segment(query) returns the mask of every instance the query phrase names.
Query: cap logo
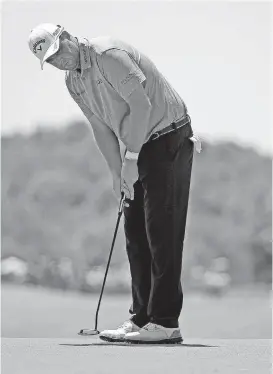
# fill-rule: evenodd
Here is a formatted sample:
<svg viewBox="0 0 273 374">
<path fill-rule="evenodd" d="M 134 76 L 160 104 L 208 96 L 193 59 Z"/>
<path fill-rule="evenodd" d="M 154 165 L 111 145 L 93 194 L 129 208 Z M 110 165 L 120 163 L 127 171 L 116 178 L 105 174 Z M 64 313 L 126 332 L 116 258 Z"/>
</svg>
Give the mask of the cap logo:
<svg viewBox="0 0 273 374">
<path fill-rule="evenodd" d="M 37 52 L 37 48 L 40 52 L 42 49 L 42 48 L 40 44 L 45 43 L 45 39 L 42 39 L 34 43 L 33 47 L 33 51 L 36 55 Z M 40 45 L 40 46 L 38 49 L 37 47 Z"/>
<path fill-rule="evenodd" d="M 62 27 L 58 27 L 53 33 L 53 36 L 56 36 L 59 32 L 61 28 Z"/>
</svg>

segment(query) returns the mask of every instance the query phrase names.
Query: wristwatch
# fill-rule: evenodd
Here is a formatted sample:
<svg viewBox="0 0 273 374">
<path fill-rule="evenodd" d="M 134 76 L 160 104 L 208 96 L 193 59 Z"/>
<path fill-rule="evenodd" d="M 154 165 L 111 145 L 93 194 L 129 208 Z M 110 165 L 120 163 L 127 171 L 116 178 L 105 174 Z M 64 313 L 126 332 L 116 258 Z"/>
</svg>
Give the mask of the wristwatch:
<svg viewBox="0 0 273 374">
<path fill-rule="evenodd" d="M 125 154 L 125 158 L 128 160 L 136 160 L 137 162 L 139 154 L 139 153 L 132 152 L 127 150 Z"/>
</svg>

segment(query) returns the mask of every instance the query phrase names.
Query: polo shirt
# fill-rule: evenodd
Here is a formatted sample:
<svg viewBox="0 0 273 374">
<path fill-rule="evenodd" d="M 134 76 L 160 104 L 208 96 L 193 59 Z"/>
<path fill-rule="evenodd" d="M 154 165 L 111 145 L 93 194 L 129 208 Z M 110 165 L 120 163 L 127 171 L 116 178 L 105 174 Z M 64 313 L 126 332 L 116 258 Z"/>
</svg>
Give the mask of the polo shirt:
<svg viewBox="0 0 273 374">
<path fill-rule="evenodd" d="M 92 125 L 92 117 L 95 116 L 113 131 L 119 140 L 126 144 L 128 130 L 123 124 L 123 119 L 126 115 L 130 115 L 130 108 L 126 100 L 141 83 L 151 103 L 151 112 L 148 127 L 145 126 L 145 144 L 153 133 L 162 129 L 174 122 L 181 120 L 187 113 L 187 109 L 183 100 L 149 58 L 131 45 L 116 38 L 102 36 L 88 40 L 84 39 L 78 39 L 80 52 L 80 71 L 67 71 L 65 81 L 70 94 Z M 141 132 L 142 122 L 137 124 Z"/>
</svg>

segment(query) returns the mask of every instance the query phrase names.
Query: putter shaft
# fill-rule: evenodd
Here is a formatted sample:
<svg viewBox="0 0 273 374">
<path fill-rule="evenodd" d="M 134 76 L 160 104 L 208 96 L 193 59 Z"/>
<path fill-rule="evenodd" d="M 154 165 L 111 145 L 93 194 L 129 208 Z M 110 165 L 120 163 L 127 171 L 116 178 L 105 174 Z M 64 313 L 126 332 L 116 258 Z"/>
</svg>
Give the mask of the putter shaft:
<svg viewBox="0 0 273 374">
<path fill-rule="evenodd" d="M 100 295 L 96 312 L 95 323 L 95 331 L 99 331 L 97 330 L 98 320 L 98 315 L 102 297 L 105 285 L 108 272 L 112 255 L 113 250 L 119 225 L 119 224 L 123 210 L 123 206 L 125 199 L 125 195 L 126 194 L 122 193 L 119 207 L 118 216 L 113 238 L 111 247 L 107 264 L 103 282 Z"/>
</svg>

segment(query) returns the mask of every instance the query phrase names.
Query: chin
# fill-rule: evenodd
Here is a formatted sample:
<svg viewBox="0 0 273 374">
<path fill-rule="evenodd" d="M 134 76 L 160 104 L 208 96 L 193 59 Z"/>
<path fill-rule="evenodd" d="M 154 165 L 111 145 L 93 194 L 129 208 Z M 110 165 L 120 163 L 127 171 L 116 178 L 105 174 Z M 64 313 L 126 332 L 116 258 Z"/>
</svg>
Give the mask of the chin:
<svg viewBox="0 0 273 374">
<path fill-rule="evenodd" d="M 79 65 L 75 65 L 71 67 L 67 67 L 63 70 L 76 71 L 78 67 L 78 66 Z"/>
<path fill-rule="evenodd" d="M 74 71 L 77 69 L 73 67 L 72 68 L 70 67 L 64 67 L 66 68 L 62 68 L 59 70 L 68 71 Z"/>
</svg>

